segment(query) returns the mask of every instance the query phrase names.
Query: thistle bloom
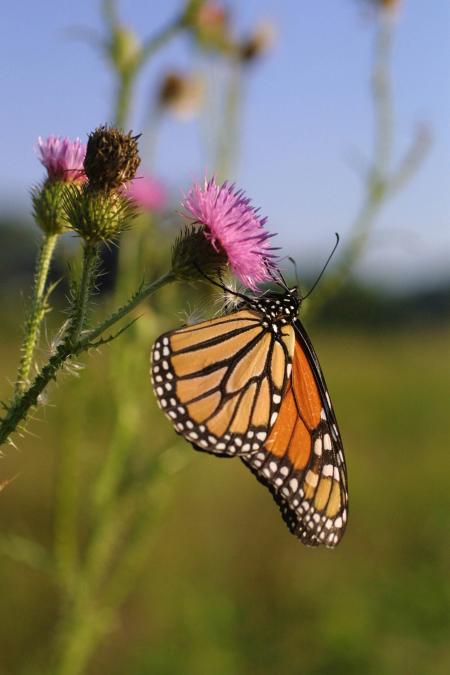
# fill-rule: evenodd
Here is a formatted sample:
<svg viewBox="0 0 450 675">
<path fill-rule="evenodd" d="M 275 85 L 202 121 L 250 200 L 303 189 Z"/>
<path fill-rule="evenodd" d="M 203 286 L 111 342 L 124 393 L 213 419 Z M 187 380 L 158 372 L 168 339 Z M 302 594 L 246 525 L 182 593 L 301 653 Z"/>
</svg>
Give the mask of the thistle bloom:
<svg viewBox="0 0 450 675">
<path fill-rule="evenodd" d="M 219 187 L 213 178 L 208 181 L 206 179 L 202 188 L 198 183 L 193 186 L 182 204 L 188 216 L 204 226 L 205 235 L 216 252 L 225 254 L 232 271 L 241 282 L 255 291 L 259 284 L 271 278 L 270 269 L 275 267 L 273 248 L 269 242 L 271 235 L 264 228 L 267 219 L 260 217 L 258 210 L 254 208 L 242 190 L 237 190 L 234 184 L 224 183 Z"/>
<path fill-rule="evenodd" d="M 45 139 L 39 136 L 36 148 L 40 160 L 47 170 L 49 181 L 70 182 L 85 180 L 83 165 L 86 152 L 86 146 L 78 137 L 73 141 L 66 137 L 64 138 L 54 135 L 52 135 Z"/>
<path fill-rule="evenodd" d="M 148 211 L 157 211 L 162 209 L 166 205 L 167 199 L 166 191 L 163 185 L 156 179 L 148 175 L 146 176 L 138 176 L 125 185 L 123 191 L 124 195 L 142 209 Z"/>
</svg>

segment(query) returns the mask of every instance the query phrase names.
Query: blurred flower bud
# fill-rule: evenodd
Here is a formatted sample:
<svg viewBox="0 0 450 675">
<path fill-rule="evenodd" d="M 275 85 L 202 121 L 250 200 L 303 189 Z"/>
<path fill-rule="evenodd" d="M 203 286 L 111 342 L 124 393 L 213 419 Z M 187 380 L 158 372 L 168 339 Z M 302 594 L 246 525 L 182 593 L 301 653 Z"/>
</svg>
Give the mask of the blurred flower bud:
<svg viewBox="0 0 450 675">
<path fill-rule="evenodd" d="M 225 253 L 217 251 L 205 235 L 205 228 L 201 227 L 187 226 L 181 233 L 175 242 L 172 252 L 172 271 L 179 279 L 192 280 L 203 279 L 202 273 L 208 275 L 216 274 L 227 265 L 227 257 Z"/>
<path fill-rule="evenodd" d="M 90 189 L 88 184 L 77 190 L 74 186 L 68 186 L 64 196 L 64 206 L 67 220 L 73 230 L 79 234 L 86 242 L 92 244 L 114 240 L 120 233 L 129 227 L 131 220 L 136 216 L 136 210 L 131 201 L 123 197 L 121 193 L 112 191 L 108 192 Z"/>
<path fill-rule="evenodd" d="M 383 10 L 384 9 L 390 11 L 398 11 L 402 3 L 402 0 L 378 0 Z"/>
<path fill-rule="evenodd" d="M 230 26 L 230 16 L 229 12 L 223 5 L 215 0 L 210 0 L 202 5 L 199 9 L 192 24 L 198 42 L 205 48 L 209 49 L 214 48 L 220 51 L 228 51 L 231 43 Z"/>
<path fill-rule="evenodd" d="M 152 212 L 160 210 L 164 207 L 167 201 L 167 195 L 166 190 L 162 183 L 153 177 L 148 176 L 138 176 L 124 186 L 122 190 L 122 194 L 143 210 Z"/>
<path fill-rule="evenodd" d="M 186 75 L 175 72 L 169 72 L 163 78 L 160 85 L 158 95 L 158 101 L 159 105 L 162 109 L 166 109 L 179 119 L 186 120 L 192 118 L 196 113 L 200 107 L 202 101 L 204 89 L 203 82 L 199 76 L 194 74 L 190 75 Z"/>
<path fill-rule="evenodd" d="M 275 43 L 277 35 L 275 27 L 272 23 L 266 21 L 259 24 L 252 35 L 242 41 L 240 45 L 239 52 L 241 60 L 247 63 L 252 62 L 267 52 Z"/>
<path fill-rule="evenodd" d="M 373 11 L 376 13 L 377 12 L 382 14 L 388 18 L 394 20 L 398 18 L 403 2 L 403 0 L 366 0 L 371 6 Z"/>
<path fill-rule="evenodd" d="M 139 62 L 141 54 L 141 46 L 135 33 L 129 29 L 122 26 L 118 26 L 114 29 L 111 40 L 108 46 L 110 57 L 117 71 L 123 75 L 126 75 L 135 69 Z"/>
<path fill-rule="evenodd" d="M 190 25 L 195 22 L 198 15 L 201 9 L 207 2 L 207 0 L 186 0 L 182 18 L 185 25 Z"/>
<path fill-rule="evenodd" d="M 85 173 L 88 179 L 88 190 L 108 192 L 115 190 L 134 178 L 136 171 L 140 164 L 137 140 L 139 136 L 132 136 L 130 131 L 127 135 L 115 128 L 109 128 L 105 125 L 96 129 L 89 136 L 84 164 Z"/>
</svg>

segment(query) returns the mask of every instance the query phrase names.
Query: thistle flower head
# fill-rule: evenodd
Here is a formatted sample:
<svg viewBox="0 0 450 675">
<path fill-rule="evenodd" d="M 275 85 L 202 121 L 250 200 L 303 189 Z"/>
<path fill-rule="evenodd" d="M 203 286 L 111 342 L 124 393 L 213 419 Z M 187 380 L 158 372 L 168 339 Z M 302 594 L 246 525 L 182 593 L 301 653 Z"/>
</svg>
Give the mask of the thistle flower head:
<svg viewBox="0 0 450 675">
<path fill-rule="evenodd" d="M 167 195 L 164 185 L 152 176 L 147 175 L 145 176 L 138 176 L 126 184 L 123 188 L 122 193 L 132 202 L 143 210 L 152 212 L 160 210 L 164 207 L 167 201 Z"/>
<path fill-rule="evenodd" d="M 241 189 L 237 190 L 234 185 L 226 182 L 219 186 L 212 177 L 208 182 L 205 178 L 204 185 L 194 184 L 183 203 L 187 216 L 203 226 L 204 234 L 215 251 L 225 255 L 234 274 L 246 286 L 255 290 L 259 284 L 270 279 L 270 270 L 275 267 L 273 248 L 269 241 L 271 236 L 265 228 L 266 218 L 262 218 Z"/>
<path fill-rule="evenodd" d="M 96 129 L 89 135 L 84 163 L 84 169 L 89 182 L 89 190 L 109 192 L 118 189 L 125 183 L 133 179 L 140 162 L 137 141 L 139 136 L 132 136 L 131 132 L 125 134 L 116 128 L 110 128 L 105 125 Z"/>
<path fill-rule="evenodd" d="M 79 138 L 72 140 L 66 137 L 60 137 L 53 134 L 46 138 L 38 137 L 36 151 L 41 162 L 47 170 L 49 182 L 79 182 L 85 179 L 83 164 L 86 152 L 86 145 L 82 143 Z"/>
</svg>

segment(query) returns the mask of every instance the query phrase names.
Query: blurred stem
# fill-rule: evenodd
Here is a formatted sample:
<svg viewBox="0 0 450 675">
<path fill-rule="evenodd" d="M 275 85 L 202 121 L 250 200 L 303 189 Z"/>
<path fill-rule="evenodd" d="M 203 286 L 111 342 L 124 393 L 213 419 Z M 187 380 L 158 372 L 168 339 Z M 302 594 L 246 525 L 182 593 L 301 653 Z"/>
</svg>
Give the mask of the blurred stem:
<svg viewBox="0 0 450 675">
<path fill-rule="evenodd" d="M 98 339 L 105 331 L 124 318 L 144 300 L 162 287 L 176 279 L 175 275 L 170 271 L 154 282 L 143 284 L 126 303 L 93 329 L 87 332 L 75 342 L 72 338 L 72 330 L 57 348 L 55 352 L 41 370 L 27 390 L 18 397 L 14 397 L 10 404 L 6 406 L 6 413 L 0 423 L 0 445 L 8 441 L 10 436 L 17 428 L 21 421 L 25 419 L 32 407 L 37 405 L 39 397 L 50 382 L 55 379 L 58 372 L 63 366 L 67 360 L 118 337 L 119 333 L 103 339 Z M 83 325 L 77 320 L 76 327 Z"/>
<path fill-rule="evenodd" d="M 137 73 L 134 69 L 133 71 L 121 76 L 118 81 L 116 97 L 114 120 L 113 122 L 114 126 L 120 129 L 125 129 L 128 125 L 128 121 L 130 114 L 130 108 L 133 96 L 133 88 Z"/>
<path fill-rule="evenodd" d="M 47 301 L 46 286 L 50 264 L 58 236 L 57 234 L 45 234 L 42 241 L 37 258 L 36 269 L 32 293 L 31 303 L 27 313 L 23 342 L 21 351 L 22 355 L 19 366 L 15 388 L 15 394 L 17 395 L 24 391 L 29 384 L 29 376 L 35 350 L 39 337 L 40 327 L 46 312 Z"/>
<path fill-rule="evenodd" d="M 119 608 L 132 589 L 139 573 L 149 558 L 151 544 L 155 536 L 155 523 L 160 522 L 162 513 L 168 506 L 170 491 L 166 491 L 166 483 L 161 479 L 160 466 L 158 466 L 157 474 L 147 478 L 147 482 L 152 484 L 147 486 L 143 503 L 134 521 L 132 530 L 129 535 L 124 553 L 114 570 L 112 570 L 105 588 L 105 604 L 113 609 Z"/>
<path fill-rule="evenodd" d="M 394 136 L 394 119 L 391 77 L 391 64 L 393 33 L 393 27 L 392 20 L 382 12 L 379 19 L 380 23 L 375 42 L 375 52 L 371 86 L 374 105 L 375 119 L 374 142 L 374 157 L 373 164 L 381 181 L 386 176 L 390 168 Z"/>
<path fill-rule="evenodd" d="M 139 67 L 145 64 L 156 52 L 186 26 L 185 15 L 186 14 L 182 13 L 156 34 L 145 42 L 143 46 L 139 63 Z"/>
<path fill-rule="evenodd" d="M 140 71 L 143 67 L 158 50 L 168 42 L 185 27 L 185 22 L 184 15 L 181 15 L 164 27 L 157 33 L 146 41 L 143 45 L 134 63 L 129 65 L 126 69 L 121 71 L 116 67 L 117 80 L 116 101 L 114 107 L 114 125 L 119 128 L 125 129 L 129 126 L 130 111 L 134 96 L 134 88 L 137 77 Z M 114 23 L 116 28 L 119 26 L 115 12 L 110 14 L 109 22 L 112 27 Z M 108 6 L 112 3 L 106 3 Z"/>
<path fill-rule="evenodd" d="M 221 181 L 226 180 L 229 176 L 232 169 L 232 165 L 236 162 L 239 136 L 238 130 L 239 126 L 242 92 L 242 68 L 240 63 L 236 61 L 231 61 L 231 70 L 228 85 L 225 96 L 225 103 L 221 126 L 218 135 L 215 163 L 217 180 Z"/>
<path fill-rule="evenodd" d="M 64 627 L 64 632 L 60 637 L 60 641 L 57 647 L 56 664 L 51 675 L 80 675 L 85 672 L 86 666 L 98 643 L 108 630 L 113 620 L 110 612 L 98 610 L 92 600 L 85 603 L 76 604 L 73 608 Z"/>
<path fill-rule="evenodd" d="M 110 29 L 114 29 L 114 28 L 118 23 L 118 19 L 116 6 L 116 2 L 113 0 L 103 0 L 102 5 L 102 13 L 106 23 Z"/>
<path fill-rule="evenodd" d="M 110 608 L 101 607 L 99 599 L 100 589 L 113 555 L 125 538 L 125 534 L 136 507 L 136 496 L 131 494 L 131 498 L 119 500 L 109 508 L 92 533 L 84 564 L 80 572 L 73 601 L 66 611 L 61 632 L 56 646 L 60 659 L 55 671 L 56 675 L 78 675 L 84 671 L 87 663 L 102 637 L 108 630 L 113 620 L 113 613 Z"/>
<path fill-rule="evenodd" d="M 337 292 L 349 277 L 357 261 L 364 253 L 376 217 L 390 194 L 391 181 L 390 177 L 391 159 L 394 137 L 394 123 L 391 78 L 391 61 L 393 34 L 394 27 L 391 20 L 381 12 L 375 41 L 374 58 L 371 77 L 371 84 L 374 107 L 374 147 L 371 165 L 366 176 L 364 198 L 358 214 L 351 228 L 348 242 L 341 254 L 334 273 L 330 274 L 321 284 L 313 302 L 307 306 L 308 316 L 319 313 L 325 302 Z"/>
<path fill-rule="evenodd" d="M 64 451 L 59 454 L 58 459 L 55 504 L 55 535 L 54 545 L 56 565 L 60 583 L 67 600 L 71 598 L 75 584 L 78 562 L 77 527 L 78 466 L 78 457 L 76 449 L 79 445 L 79 423 L 72 424 L 73 418 L 72 411 L 67 411 L 65 417 L 64 424 L 66 441 L 64 447 Z M 67 433 L 67 425 L 71 425 L 70 433 Z"/>
</svg>

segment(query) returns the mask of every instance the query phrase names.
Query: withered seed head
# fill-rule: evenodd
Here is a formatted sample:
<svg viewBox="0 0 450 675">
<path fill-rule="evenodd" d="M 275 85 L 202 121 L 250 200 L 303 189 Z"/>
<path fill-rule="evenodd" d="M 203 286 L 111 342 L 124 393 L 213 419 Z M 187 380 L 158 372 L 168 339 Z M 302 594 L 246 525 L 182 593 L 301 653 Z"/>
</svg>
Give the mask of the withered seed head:
<svg viewBox="0 0 450 675">
<path fill-rule="evenodd" d="M 84 166 L 84 170 L 88 180 L 88 190 L 110 192 L 119 188 L 125 183 L 133 179 L 140 164 L 137 141 L 140 135 L 132 136 L 131 132 L 125 135 L 122 131 L 105 125 L 98 128 L 89 135 Z"/>
</svg>

